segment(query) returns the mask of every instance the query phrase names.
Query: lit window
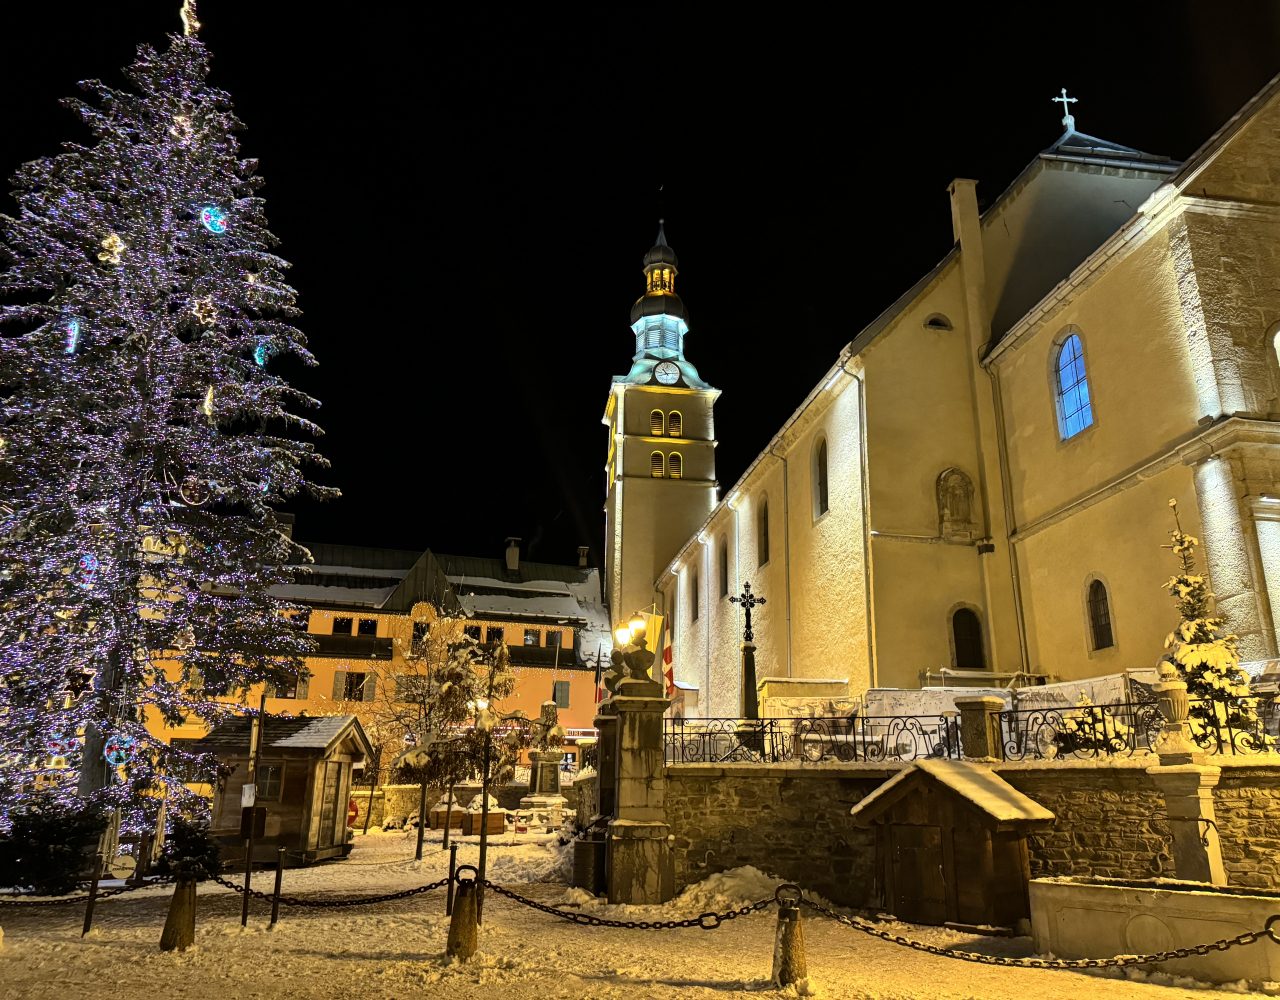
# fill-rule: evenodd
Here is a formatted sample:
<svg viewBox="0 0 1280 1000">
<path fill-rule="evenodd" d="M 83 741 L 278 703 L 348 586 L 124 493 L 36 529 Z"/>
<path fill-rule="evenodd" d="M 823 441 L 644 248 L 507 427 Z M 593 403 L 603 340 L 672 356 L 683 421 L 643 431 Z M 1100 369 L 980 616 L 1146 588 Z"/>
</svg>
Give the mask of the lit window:
<svg viewBox="0 0 1280 1000">
<path fill-rule="evenodd" d="M 651 412 L 651 432 L 653 436 L 662 436 L 665 432 L 663 411 L 656 409 Z"/>
<path fill-rule="evenodd" d="M 1059 349 L 1055 369 L 1055 378 L 1060 438 L 1066 441 L 1094 423 L 1088 383 L 1080 338 L 1075 334 L 1071 334 L 1062 343 Z"/>
<path fill-rule="evenodd" d="M 769 513 L 768 502 L 766 498 L 762 498 L 760 504 L 757 533 L 757 566 L 763 566 L 768 563 L 770 555 L 769 550 L 770 545 L 769 532 Z"/>
<path fill-rule="evenodd" d="M 669 435 L 673 437 L 682 437 L 682 415 L 680 411 L 670 411 L 667 418 L 667 426 Z"/>
<path fill-rule="evenodd" d="M 525 628 L 523 636 L 523 645 L 535 647 L 540 645 L 540 632 L 536 629 L 531 629 Z"/>
<path fill-rule="evenodd" d="M 815 517 L 825 514 L 829 509 L 828 472 L 828 452 L 827 443 L 824 439 L 819 442 L 815 452 L 813 479 L 814 480 L 813 495 Z"/>
<path fill-rule="evenodd" d="M 682 458 L 681 454 L 677 452 L 672 452 L 668 457 L 669 478 L 678 479 L 682 478 Z"/>
<path fill-rule="evenodd" d="M 1095 579 L 1089 586 L 1088 595 L 1088 611 L 1093 650 L 1098 650 L 1112 647 L 1114 642 L 1107 590 L 1103 582 Z"/>
<path fill-rule="evenodd" d="M 651 453 L 651 476 L 654 478 L 663 478 L 665 475 L 665 461 L 663 453 L 656 451 Z"/>
</svg>

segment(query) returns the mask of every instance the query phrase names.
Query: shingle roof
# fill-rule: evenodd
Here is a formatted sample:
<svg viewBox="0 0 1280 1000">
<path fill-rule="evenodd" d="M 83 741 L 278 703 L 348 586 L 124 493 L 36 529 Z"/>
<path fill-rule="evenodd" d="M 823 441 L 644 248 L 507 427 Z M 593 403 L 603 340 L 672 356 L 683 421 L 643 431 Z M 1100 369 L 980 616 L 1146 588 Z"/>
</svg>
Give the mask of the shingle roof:
<svg viewBox="0 0 1280 1000">
<path fill-rule="evenodd" d="M 350 729 L 364 748 L 366 753 L 370 752 L 369 744 L 356 716 L 351 715 L 304 717 L 269 717 L 265 723 L 263 749 L 310 749 L 327 750 L 346 735 Z M 247 754 L 251 721 L 250 717 L 237 717 L 220 724 L 204 737 L 191 742 L 190 749 L 197 751 L 210 751 L 223 750 L 240 751 Z"/>
<path fill-rule="evenodd" d="M 943 759 L 918 760 L 854 805 L 850 814 L 865 821 L 871 820 L 896 801 L 903 786 L 923 777 L 937 781 L 968 801 L 998 824 L 1045 823 L 1055 820 L 1055 814 L 1013 787 L 987 767 L 967 761 Z"/>
</svg>

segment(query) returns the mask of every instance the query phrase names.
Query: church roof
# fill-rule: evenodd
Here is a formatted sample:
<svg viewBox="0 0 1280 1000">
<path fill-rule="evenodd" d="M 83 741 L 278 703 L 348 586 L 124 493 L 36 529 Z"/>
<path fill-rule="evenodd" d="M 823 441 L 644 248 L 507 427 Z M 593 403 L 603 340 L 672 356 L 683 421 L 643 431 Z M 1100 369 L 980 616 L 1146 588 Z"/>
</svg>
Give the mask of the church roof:
<svg viewBox="0 0 1280 1000">
<path fill-rule="evenodd" d="M 1170 172 L 1177 169 L 1178 163 L 1167 156 L 1152 154 L 1076 131 L 1074 127 L 1068 127 L 1055 143 L 1041 154 L 1042 158 L 1066 160 L 1073 162 L 1093 162 L 1102 165 L 1131 165 Z"/>
<path fill-rule="evenodd" d="M 646 267 L 652 264 L 663 263 L 678 267 L 678 259 L 674 251 L 669 245 L 665 237 L 664 226 L 665 220 L 660 219 L 657 237 L 654 246 L 645 254 L 644 263 Z"/>
</svg>

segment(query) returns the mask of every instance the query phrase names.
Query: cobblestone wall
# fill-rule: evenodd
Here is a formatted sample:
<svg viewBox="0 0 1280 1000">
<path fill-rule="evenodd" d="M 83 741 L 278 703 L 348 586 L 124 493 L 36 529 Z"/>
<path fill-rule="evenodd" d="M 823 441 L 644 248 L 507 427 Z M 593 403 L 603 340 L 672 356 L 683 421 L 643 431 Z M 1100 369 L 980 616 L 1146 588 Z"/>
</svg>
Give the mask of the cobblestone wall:
<svg viewBox="0 0 1280 1000">
<path fill-rule="evenodd" d="M 849 813 L 853 805 L 898 770 L 893 765 L 740 765 L 677 765 L 666 768 L 666 811 L 674 839 L 677 887 L 694 883 L 715 872 L 747 864 L 789 879 L 847 906 L 876 905 L 874 832 L 854 825 Z M 1052 829 L 1029 837 L 1032 876 L 1077 875 L 1130 878 L 1174 877 L 1164 801 L 1144 770 L 1152 761 L 1134 758 L 1101 766 L 1095 761 L 1004 764 L 995 769 L 1010 784 L 1057 814 Z M 1247 764 L 1238 759 L 1225 761 L 1214 799 L 1225 864 L 1231 885 L 1280 890 L 1280 763 Z"/>
</svg>

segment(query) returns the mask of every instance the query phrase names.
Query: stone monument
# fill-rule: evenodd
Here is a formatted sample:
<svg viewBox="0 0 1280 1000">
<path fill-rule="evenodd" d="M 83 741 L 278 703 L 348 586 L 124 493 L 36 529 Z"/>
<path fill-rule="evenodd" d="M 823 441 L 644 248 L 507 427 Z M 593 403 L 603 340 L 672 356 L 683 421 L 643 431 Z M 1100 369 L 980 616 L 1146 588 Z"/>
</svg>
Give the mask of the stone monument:
<svg viewBox="0 0 1280 1000">
<path fill-rule="evenodd" d="M 521 812 L 528 812 L 531 826 L 552 831 L 562 826 L 567 799 L 561 792 L 560 781 L 561 767 L 564 757 L 563 745 L 564 732 L 558 723 L 558 713 L 555 701 L 549 700 L 542 703 L 539 721 L 535 725 L 538 731 L 534 748 L 530 752 L 530 781 L 529 794 L 521 798 L 519 805 Z"/>
</svg>

